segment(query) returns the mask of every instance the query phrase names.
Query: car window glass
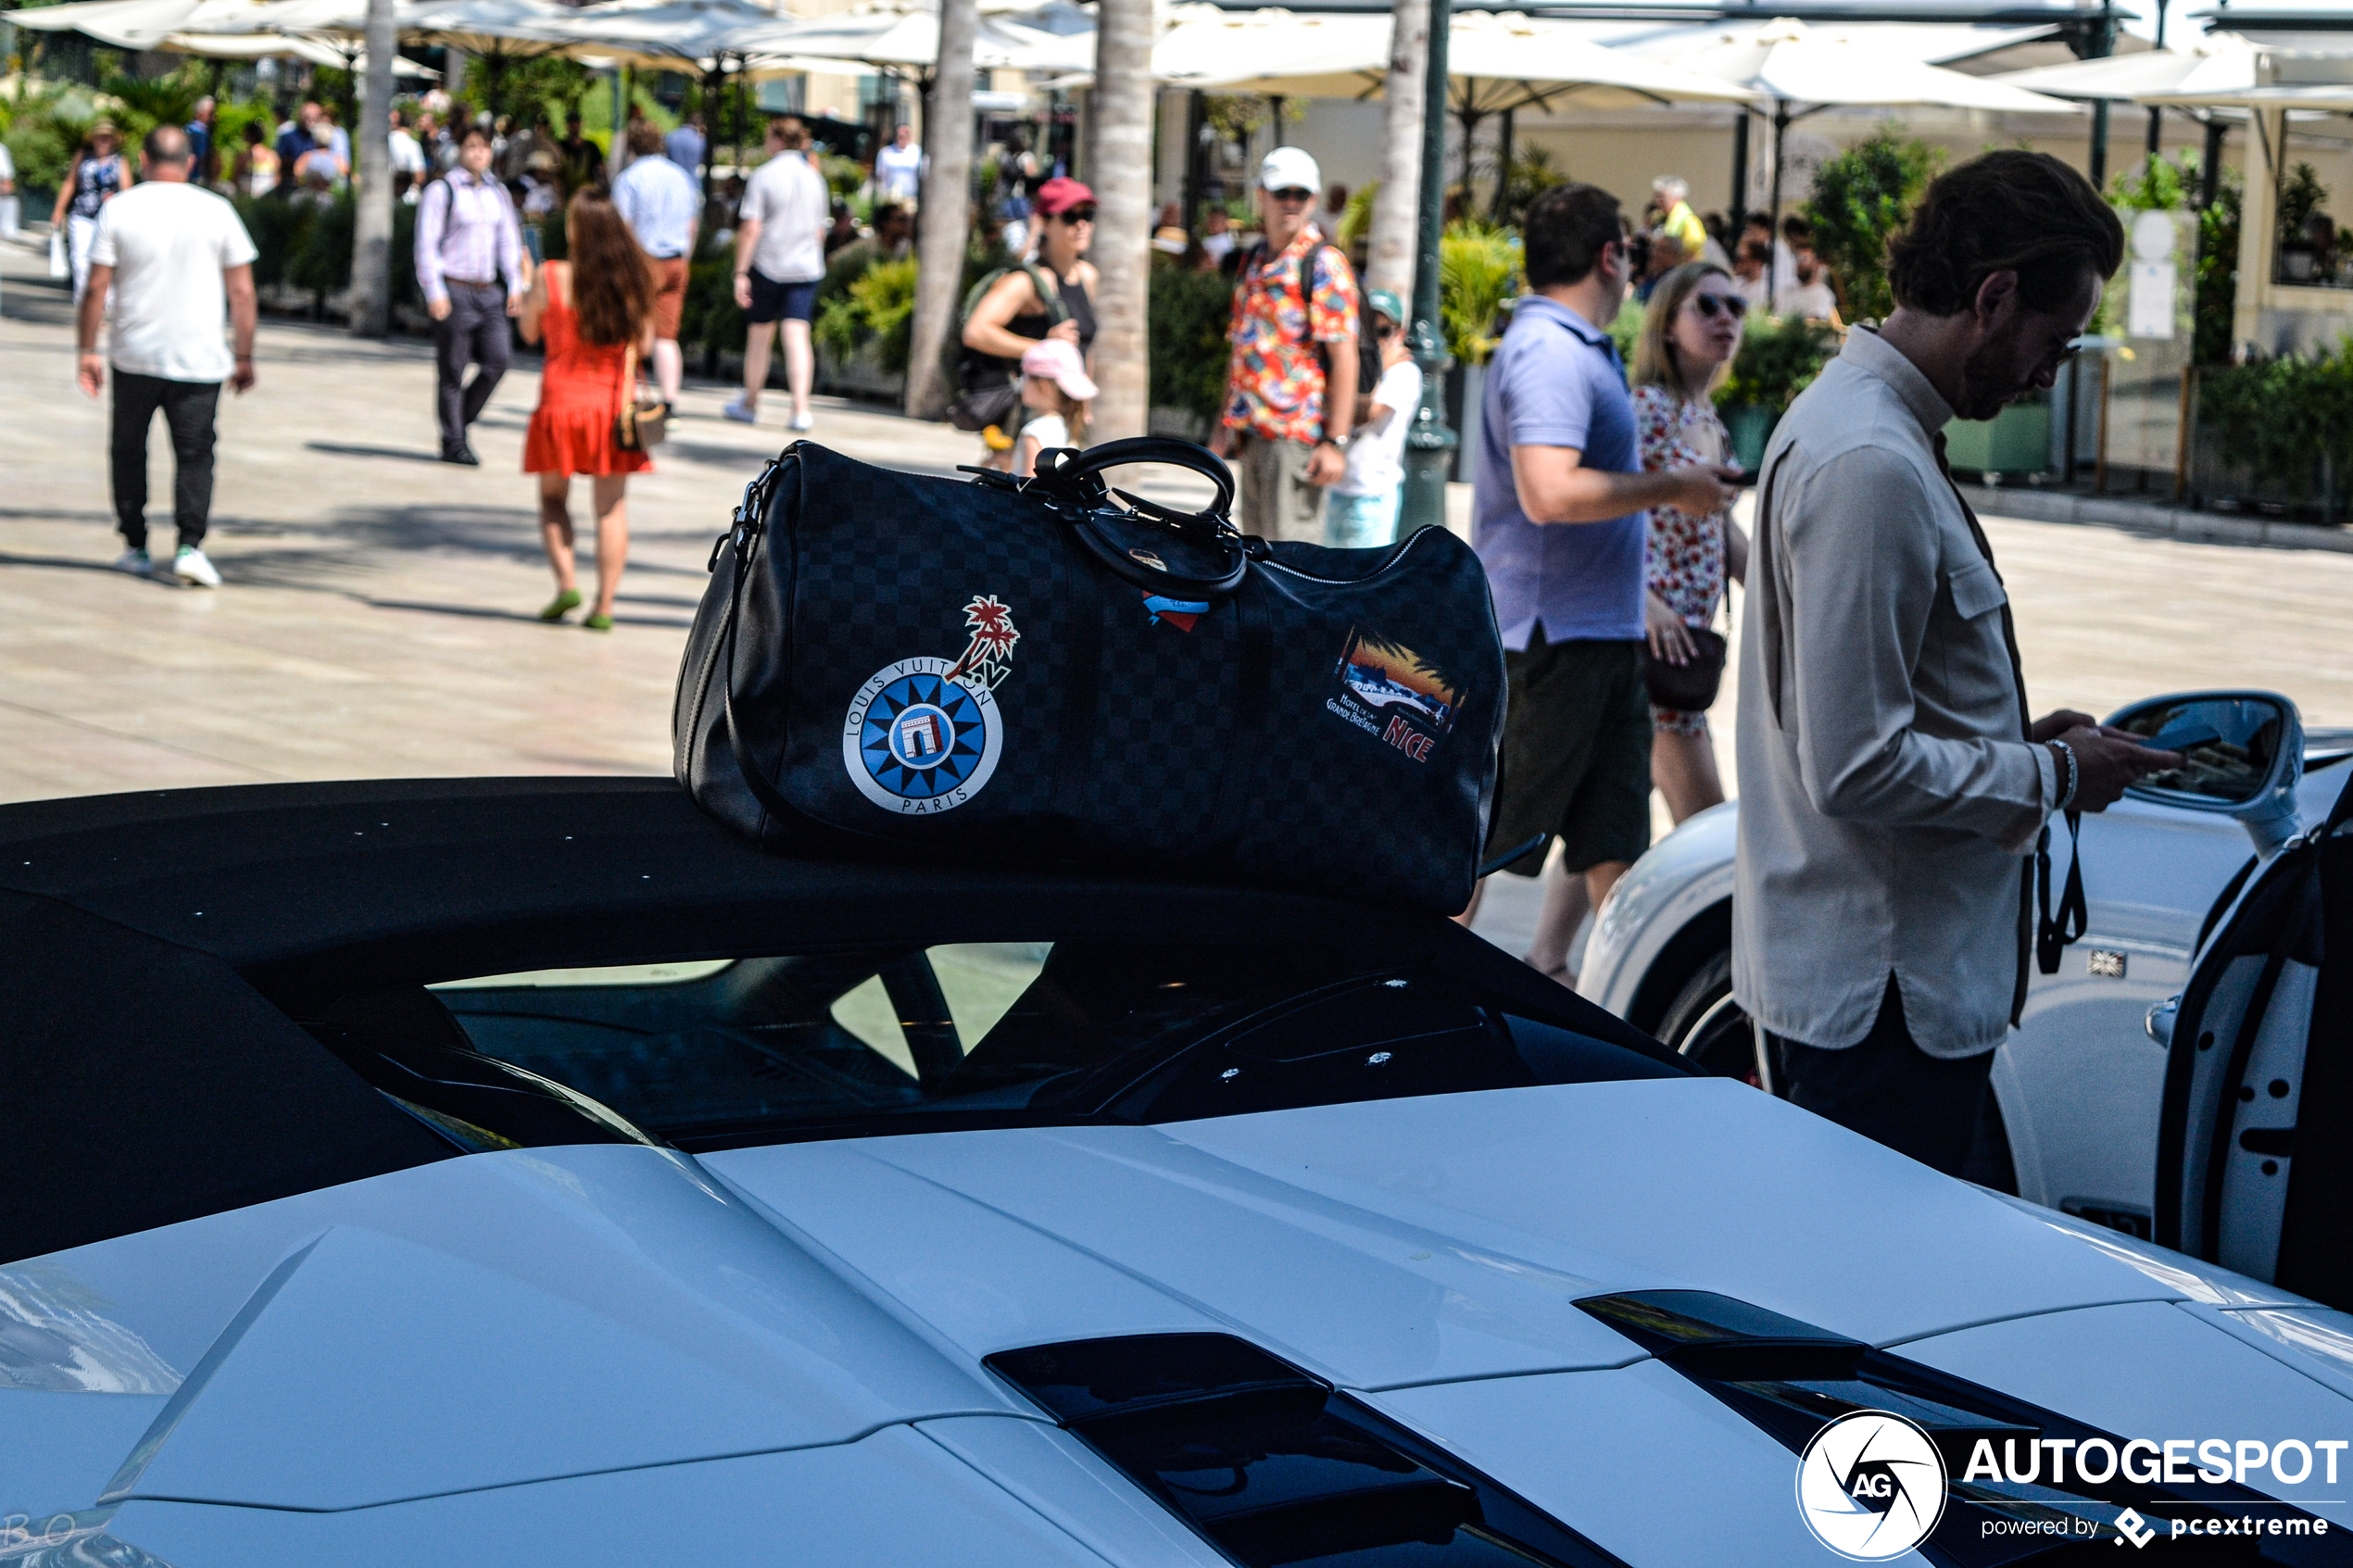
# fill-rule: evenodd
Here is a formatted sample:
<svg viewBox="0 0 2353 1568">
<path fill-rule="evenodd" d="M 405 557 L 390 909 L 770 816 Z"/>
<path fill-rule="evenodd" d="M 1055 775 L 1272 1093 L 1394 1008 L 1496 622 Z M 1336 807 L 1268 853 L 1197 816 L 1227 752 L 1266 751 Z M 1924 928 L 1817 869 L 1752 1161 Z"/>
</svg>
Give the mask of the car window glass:
<svg viewBox="0 0 2353 1568">
<path fill-rule="evenodd" d="M 925 957 L 950 1010 L 963 1050 L 967 1053 L 992 1031 L 1038 977 L 1051 951 L 1051 944 L 994 943 L 946 945 L 926 949 Z"/>
<path fill-rule="evenodd" d="M 482 1086 L 505 1081 L 451 1061 L 451 1042 L 592 1101 L 646 1136 L 694 1150 L 796 1138 L 1085 1121 L 1159 1122 L 1363 1099 L 1672 1073 L 1642 1055 L 1514 1017 L 1455 976 L 1352 947 L 1256 940 L 1230 945 L 1101 940 L 867 948 L 492 976 L 383 997 L 346 998 L 312 1027 L 334 1026 L 340 1051 L 382 1050 L 392 1066 L 375 1074 L 411 1102 L 523 1145 L 550 1141 L 547 1119 L 500 1126 Z M 472 1084 L 463 1105 L 435 1106 L 434 1083 Z"/>
<path fill-rule="evenodd" d="M 828 1010 L 834 1022 L 854 1037 L 892 1062 L 912 1079 L 917 1073 L 897 1010 L 879 974 L 857 985 L 832 1002 Z"/>
<path fill-rule="evenodd" d="M 436 991 L 460 989 L 661 985 L 704 979 L 728 968 L 736 960 L 720 959 L 697 961 L 547 970 L 440 982 L 428 988 Z"/>
</svg>

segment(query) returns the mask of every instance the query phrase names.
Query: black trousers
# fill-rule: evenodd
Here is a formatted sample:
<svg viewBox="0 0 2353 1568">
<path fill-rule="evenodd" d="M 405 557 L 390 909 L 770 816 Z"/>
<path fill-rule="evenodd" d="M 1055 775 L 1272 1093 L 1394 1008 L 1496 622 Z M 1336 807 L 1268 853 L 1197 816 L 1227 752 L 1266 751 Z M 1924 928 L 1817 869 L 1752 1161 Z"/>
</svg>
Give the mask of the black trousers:
<svg viewBox="0 0 2353 1568">
<path fill-rule="evenodd" d="M 171 381 L 113 369 L 112 380 L 110 453 L 111 483 L 119 529 L 130 548 L 144 548 L 148 539 L 145 512 L 148 497 L 148 438 L 155 413 L 161 408 L 175 456 L 174 518 L 180 546 L 196 546 L 207 533 L 214 474 L 215 422 L 221 383 Z"/>
<path fill-rule="evenodd" d="M 1961 1060 L 1933 1058 L 1921 1051 L 1909 1035 L 1896 983 L 1892 973 L 1873 1028 L 1859 1044 L 1846 1049 L 1824 1049 L 1769 1035 L 1790 1100 L 1949 1175 L 1964 1175 L 1988 1087 L 1994 1051 Z"/>
<path fill-rule="evenodd" d="M 438 372 L 437 413 L 442 451 L 451 453 L 465 445 L 467 428 L 477 419 L 511 361 L 511 332 L 504 290 L 497 284 L 480 285 L 452 282 L 448 285 L 450 314 L 434 325 Z M 470 383 L 464 379 L 469 362 L 480 367 Z"/>
</svg>

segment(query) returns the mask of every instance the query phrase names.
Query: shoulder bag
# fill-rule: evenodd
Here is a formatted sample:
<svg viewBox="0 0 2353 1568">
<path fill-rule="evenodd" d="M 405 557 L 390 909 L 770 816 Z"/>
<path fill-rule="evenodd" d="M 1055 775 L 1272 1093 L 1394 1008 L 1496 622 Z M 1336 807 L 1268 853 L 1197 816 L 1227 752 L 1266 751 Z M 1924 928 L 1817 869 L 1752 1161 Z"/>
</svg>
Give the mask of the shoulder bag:
<svg viewBox="0 0 2353 1568">
<path fill-rule="evenodd" d="M 634 343 L 625 348 L 619 412 L 614 422 L 614 444 L 624 451 L 648 452 L 666 439 L 666 426 L 671 406 L 658 397 L 640 396 L 637 390 L 636 354 Z"/>
</svg>

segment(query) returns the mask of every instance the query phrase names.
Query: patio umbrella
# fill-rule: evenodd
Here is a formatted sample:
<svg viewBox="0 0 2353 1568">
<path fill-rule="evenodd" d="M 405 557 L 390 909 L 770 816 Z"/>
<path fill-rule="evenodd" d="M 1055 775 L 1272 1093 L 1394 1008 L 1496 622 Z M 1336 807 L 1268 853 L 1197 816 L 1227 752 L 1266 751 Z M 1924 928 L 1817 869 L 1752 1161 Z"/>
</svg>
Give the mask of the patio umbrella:
<svg viewBox="0 0 2353 1568">
<path fill-rule="evenodd" d="M 801 19 L 775 19 L 731 35 L 727 47 L 738 53 L 818 62 L 817 69 L 837 69 L 843 62 L 927 72 L 938 57 L 938 12 L 910 0 L 885 0 L 836 14 Z M 1094 52 L 1093 32 L 1055 32 L 1022 26 L 1017 14 L 993 10 L 978 19 L 974 59 L 979 68 L 1064 72 L 1091 69 Z"/>
<path fill-rule="evenodd" d="M 673 69 L 687 62 L 706 68 L 720 56 L 742 54 L 733 40 L 749 29 L 774 28 L 780 19 L 777 13 L 751 0 L 622 0 L 572 10 L 547 25 L 547 32 L 630 65 Z"/>
<path fill-rule="evenodd" d="M 266 57 L 294 57 L 358 73 L 365 72 L 367 58 L 364 53 L 348 53 L 319 39 L 292 34 L 255 33 L 174 32 L 150 46 L 160 50 L 211 58 L 257 59 Z M 442 73 L 396 55 L 392 64 L 395 76 L 409 80 L 438 81 Z"/>
<path fill-rule="evenodd" d="M 85 0 L 80 3 L 7 12 L 7 19 L 18 26 L 42 31 L 76 31 L 111 46 L 131 49 L 150 48 L 198 6 L 199 0 Z"/>
<path fill-rule="evenodd" d="M 1771 101 L 1774 140 L 1769 216 L 1778 233 L 1781 203 L 1782 152 L 1788 126 L 1795 119 L 1835 106 L 1948 107 L 1997 112 L 2077 114 L 2080 107 L 2064 100 L 1950 69 L 1903 51 L 1932 41 L 1922 27 L 1878 33 L 1863 23 L 1841 29 L 1818 29 L 1784 17 L 1765 23 L 1698 27 L 1628 47 L 1670 52 L 1674 62 L 1697 73 L 1749 87 Z M 1745 136 L 1736 143 L 1735 192 L 1745 184 Z M 1780 268 L 1768 272 L 1777 295 Z M 1793 103 L 1811 106 L 1793 112 Z"/>
<path fill-rule="evenodd" d="M 1453 17 L 1448 44 L 1448 102 L 1464 127 L 1464 184 L 1469 184 L 1473 140 L 1481 119 L 1503 114 L 1495 197 L 1500 211 L 1511 157 L 1511 116 L 1521 107 L 1553 109 L 1569 101 L 1596 107 L 1753 100 L 1755 90 L 1595 43 L 1579 24 L 1511 13 L 1463 12 Z M 1252 13 L 1265 35 L 1253 38 L 1252 22 L 1195 15 L 1215 7 L 1189 6 L 1155 53 L 1155 72 L 1190 69 L 1197 60 L 1208 69 L 1183 84 L 1305 96 L 1376 97 L 1386 82 L 1390 28 L 1380 17 L 1301 17 L 1284 13 Z M 1315 24 L 1340 23 L 1320 54 L 1309 52 L 1304 41 L 1316 35 Z M 1281 61 L 1278 65 L 1236 67 L 1236 61 Z"/>
</svg>

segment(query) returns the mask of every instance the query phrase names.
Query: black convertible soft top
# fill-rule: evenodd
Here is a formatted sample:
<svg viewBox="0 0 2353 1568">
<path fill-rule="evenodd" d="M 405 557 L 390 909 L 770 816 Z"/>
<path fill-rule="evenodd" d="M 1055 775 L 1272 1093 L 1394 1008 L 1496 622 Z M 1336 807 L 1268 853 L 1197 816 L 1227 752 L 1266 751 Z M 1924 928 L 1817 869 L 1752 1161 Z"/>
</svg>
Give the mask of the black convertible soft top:
<svg viewBox="0 0 2353 1568">
<path fill-rule="evenodd" d="M 1441 962 L 1532 1015 L 1658 1059 L 1664 1047 L 1446 921 L 1422 913 L 1252 889 L 1051 871 L 1029 872 L 883 858 L 767 855 L 725 833 L 667 779 L 538 777 L 286 784 L 131 794 L 0 806 L 0 1076 L 11 1101 L 0 1170 L 0 1262 L 450 1157 L 451 1148 L 378 1094 L 294 1022 L 338 997 L 380 986 L 551 967 L 781 951 L 818 944 L 1010 940 L 1114 931 L 1139 943 L 1267 931 Z"/>
</svg>

